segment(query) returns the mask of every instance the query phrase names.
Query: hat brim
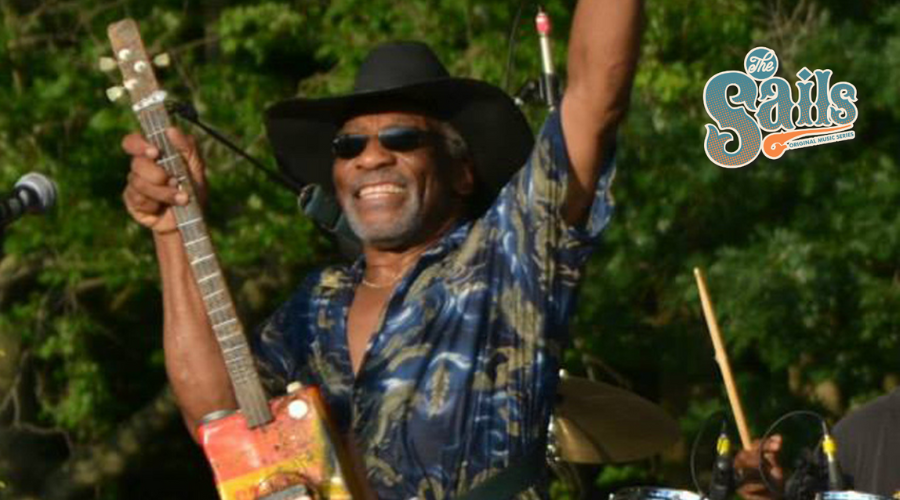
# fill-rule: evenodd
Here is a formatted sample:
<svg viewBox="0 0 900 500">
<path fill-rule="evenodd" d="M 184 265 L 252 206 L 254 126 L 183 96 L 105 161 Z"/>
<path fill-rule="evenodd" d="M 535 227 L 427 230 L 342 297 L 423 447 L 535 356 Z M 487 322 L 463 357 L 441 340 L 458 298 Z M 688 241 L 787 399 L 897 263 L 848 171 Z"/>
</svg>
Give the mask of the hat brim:
<svg viewBox="0 0 900 500">
<path fill-rule="evenodd" d="M 342 96 L 317 99 L 295 98 L 277 103 L 266 110 L 265 117 L 267 132 L 280 168 L 288 176 L 305 184 L 318 184 L 333 192 L 332 171 L 334 160 L 331 143 L 342 124 L 361 109 L 383 102 L 407 102 L 423 109 L 446 121 L 457 130 L 466 142 L 472 155 L 476 176 L 482 190 L 481 195 L 493 199 L 497 192 L 526 161 L 533 146 L 533 134 L 524 116 L 509 96 L 499 88 L 478 80 L 459 78 L 444 78 L 436 80 L 385 90 L 358 92 Z"/>
</svg>

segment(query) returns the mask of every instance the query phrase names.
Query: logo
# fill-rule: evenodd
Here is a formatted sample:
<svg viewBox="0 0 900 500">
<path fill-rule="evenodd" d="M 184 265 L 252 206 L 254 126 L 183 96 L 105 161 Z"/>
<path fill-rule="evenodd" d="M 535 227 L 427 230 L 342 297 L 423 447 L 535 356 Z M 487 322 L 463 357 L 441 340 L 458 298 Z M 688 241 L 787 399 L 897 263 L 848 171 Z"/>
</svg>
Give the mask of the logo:
<svg viewBox="0 0 900 500">
<path fill-rule="evenodd" d="M 774 51 L 766 47 L 756 47 L 748 52 L 744 60 L 744 71 L 726 71 L 718 73 L 707 81 L 704 90 L 704 106 L 715 124 L 706 124 L 705 153 L 712 162 L 724 168 L 740 168 L 754 161 L 761 152 L 770 159 L 779 159 L 786 151 L 853 139 L 856 133 L 851 129 L 858 116 L 856 87 L 846 82 L 830 83 L 833 72 L 828 69 L 811 71 L 805 67 L 797 72 L 795 101 L 792 87 L 785 79 L 774 76 L 780 64 Z M 736 90 L 731 96 L 733 86 Z"/>
</svg>

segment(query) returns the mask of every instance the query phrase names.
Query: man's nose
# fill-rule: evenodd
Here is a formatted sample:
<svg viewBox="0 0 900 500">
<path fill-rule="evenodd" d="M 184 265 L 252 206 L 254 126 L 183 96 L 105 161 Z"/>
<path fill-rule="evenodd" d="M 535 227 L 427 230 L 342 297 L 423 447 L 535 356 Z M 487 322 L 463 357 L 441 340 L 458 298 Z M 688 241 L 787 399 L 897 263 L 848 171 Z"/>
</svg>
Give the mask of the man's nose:
<svg viewBox="0 0 900 500">
<path fill-rule="evenodd" d="M 363 150 L 357 158 L 356 164 L 358 168 L 373 169 L 392 163 L 395 159 L 393 153 L 382 145 L 376 136 L 371 136 L 367 142 Z"/>
</svg>

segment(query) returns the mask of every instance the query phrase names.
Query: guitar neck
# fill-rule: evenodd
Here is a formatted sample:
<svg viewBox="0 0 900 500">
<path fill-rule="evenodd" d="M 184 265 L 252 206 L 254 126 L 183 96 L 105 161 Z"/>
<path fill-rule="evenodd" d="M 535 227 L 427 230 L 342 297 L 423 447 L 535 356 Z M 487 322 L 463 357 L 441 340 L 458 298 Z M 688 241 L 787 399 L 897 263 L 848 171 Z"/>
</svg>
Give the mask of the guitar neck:
<svg viewBox="0 0 900 500">
<path fill-rule="evenodd" d="M 190 194 L 190 202 L 184 206 L 174 206 L 174 213 L 194 279 L 202 297 L 208 319 L 218 343 L 240 408 L 249 426 L 254 427 L 270 422 L 272 418 L 266 396 L 254 365 L 252 354 L 211 242 L 201 208 L 196 198 L 188 169 L 180 154 L 167 137 L 165 130 L 172 124 L 164 105 L 165 95 L 158 87 L 135 23 L 129 19 L 110 26 L 109 32 L 114 51 L 129 57 L 119 57 L 119 65 L 131 93 L 134 109 L 146 138 L 157 147 L 160 153 L 157 161 L 171 176 L 179 181 L 179 188 Z"/>
<path fill-rule="evenodd" d="M 218 343 L 241 410 L 251 428 L 266 423 L 272 418 L 264 391 L 258 377 L 242 324 L 237 316 L 234 304 L 212 244 L 201 208 L 196 198 L 187 168 L 181 156 L 165 134 L 165 128 L 170 127 L 170 121 L 162 103 L 138 112 L 144 135 L 157 147 L 160 153 L 158 161 L 190 196 L 190 201 L 186 206 L 174 206 L 175 216 L 195 282 L 202 296 L 207 316 Z"/>
</svg>

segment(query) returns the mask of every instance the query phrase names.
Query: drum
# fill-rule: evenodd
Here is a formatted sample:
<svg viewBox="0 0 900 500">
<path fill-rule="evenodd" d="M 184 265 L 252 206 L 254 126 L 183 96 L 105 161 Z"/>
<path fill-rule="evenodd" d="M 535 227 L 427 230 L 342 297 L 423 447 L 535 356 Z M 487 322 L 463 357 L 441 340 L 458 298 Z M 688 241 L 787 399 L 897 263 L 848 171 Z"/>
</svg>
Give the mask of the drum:
<svg viewBox="0 0 900 500">
<path fill-rule="evenodd" d="M 849 490 L 843 491 L 828 491 L 816 494 L 816 500 L 894 500 L 890 497 Z"/>
<path fill-rule="evenodd" d="M 650 487 L 632 487 L 622 489 L 614 493 L 610 494 L 609 500 L 705 500 L 701 496 L 691 491 Z M 828 499 L 831 500 L 852 500 L 850 499 Z"/>
</svg>

